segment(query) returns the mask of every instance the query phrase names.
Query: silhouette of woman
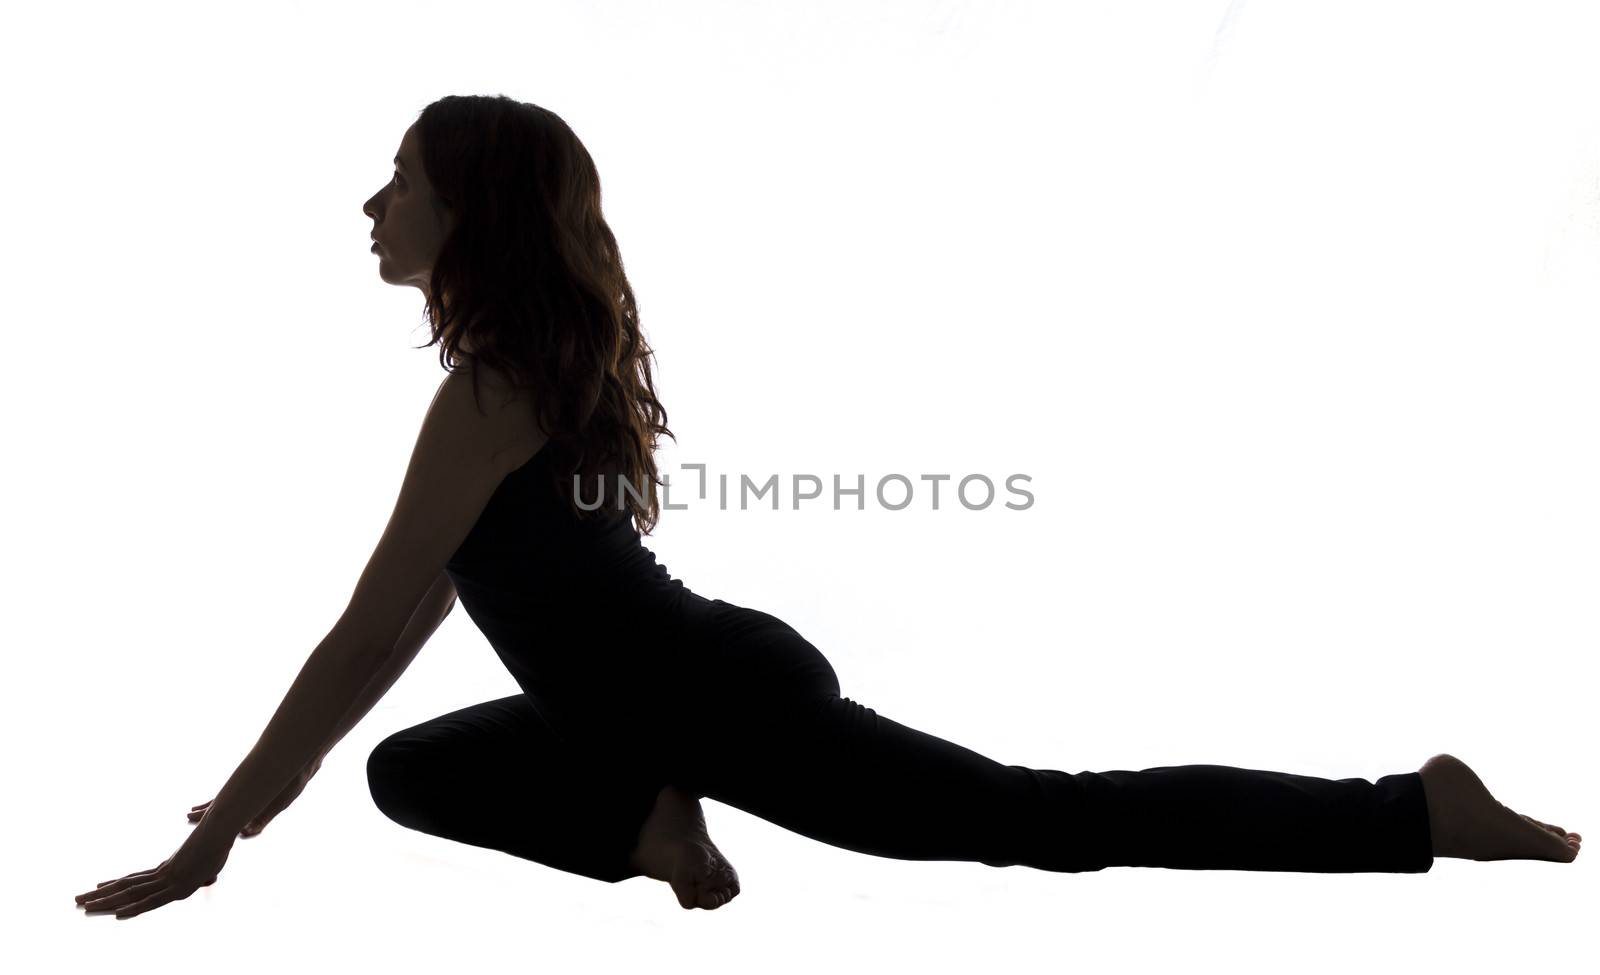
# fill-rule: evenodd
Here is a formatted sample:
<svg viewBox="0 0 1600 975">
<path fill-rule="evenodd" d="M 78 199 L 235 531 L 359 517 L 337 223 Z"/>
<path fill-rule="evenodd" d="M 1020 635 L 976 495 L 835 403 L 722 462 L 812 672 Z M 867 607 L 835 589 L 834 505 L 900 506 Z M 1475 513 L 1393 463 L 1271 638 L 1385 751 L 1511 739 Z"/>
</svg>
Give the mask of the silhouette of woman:
<svg viewBox="0 0 1600 975">
<path fill-rule="evenodd" d="M 315 726 L 323 740 L 279 747 L 275 773 L 242 771 L 189 817 L 215 833 L 253 835 L 298 795 L 327 752 L 387 690 L 459 599 L 524 692 L 454 711 L 386 737 L 366 762 L 372 798 L 397 824 L 611 883 L 641 875 L 668 882 L 683 908 L 716 908 L 739 894 L 738 875 L 708 836 L 698 800 L 707 796 L 811 838 L 865 854 L 911 860 L 952 860 L 1076 873 L 1114 866 L 1321 872 L 1428 872 L 1435 856 L 1572 861 L 1582 838 L 1502 807 L 1466 765 L 1448 754 L 1373 782 L 1208 765 L 1075 773 L 1005 764 L 896 722 L 844 696 L 827 658 L 778 617 L 691 592 L 640 543 L 659 517 L 653 449 L 668 430 L 616 241 L 601 214 L 599 174 L 567 123 L 548 110 L 501 96 L 445 97 L 427 106 L 401 139 L 394 178 L 366 203 L 384 281 L 419 287 L 446 377 L 420 436 L 395 517 L 341 624 L 385 637 L 387 651 L 347 684 L 337 728 L 286 700 L 285 731 L 267 730 L 266 742 Z M 434 553 L 426 578 L 388 567 L 401 550 Z M 404 602 L 404 631 L 378 608 L 387 594 Z M 113 885 L 98 910 L 128 903 Z"/>
</svg>

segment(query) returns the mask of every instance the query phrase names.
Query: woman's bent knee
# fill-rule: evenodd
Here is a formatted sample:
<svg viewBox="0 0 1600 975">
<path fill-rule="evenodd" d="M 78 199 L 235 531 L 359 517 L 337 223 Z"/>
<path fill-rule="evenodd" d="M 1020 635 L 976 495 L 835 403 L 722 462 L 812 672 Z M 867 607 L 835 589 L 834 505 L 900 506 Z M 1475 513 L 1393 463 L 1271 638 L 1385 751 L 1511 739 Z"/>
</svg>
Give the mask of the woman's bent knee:
<svg viewBox="0 0 1600 975">
<path fill-rule="evenodd" d="M 378 744 L 367 757 L 366 770 L 369 792 L 377 808 L 391 819 L 410 828 L 421 828 L 415 824 L 419 821 L 415 790 L 412 786 L 415 769 L 407 760 L 407 751 L 403 743 L 392 737 Z"/>
</svg>

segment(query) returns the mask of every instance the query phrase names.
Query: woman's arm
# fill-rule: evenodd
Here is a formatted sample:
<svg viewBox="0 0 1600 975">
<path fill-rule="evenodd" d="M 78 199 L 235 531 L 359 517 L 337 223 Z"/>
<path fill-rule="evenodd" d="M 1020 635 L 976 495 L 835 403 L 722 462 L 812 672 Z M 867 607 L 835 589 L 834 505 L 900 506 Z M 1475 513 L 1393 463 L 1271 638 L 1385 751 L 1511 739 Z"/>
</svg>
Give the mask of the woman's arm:
<svg viewBox="0 0 1600 975">
<path fill-rule="evenodd" d="M 233 843 L 239 831 L 306 768 L 336 738 L 374 680 L 391 667 L 412 619 L 514 465 L 528 459 L 527 444 L 541 449 L 548 438 L 534 425 L 531 412 L 490 399 L 486 413 L 474 397 L 473 374 L 457 370 L 444 379 L 425 417 L 390 518 L 356 585 L 348 607 L 311 655 L 254 747 L 217 795 L 189 838 L 195 849 L 211 850 Z"/>
<path fill-rule="evenodd" d="M 320 746 L 328 740 L 369 681 L 382 669 L 393 648 L 361 636 L 342 622 L 335 625 L 313 650 L 254 746 L 220 789 L 184 845 L 211 855 L 232 845 L 241 829 L 313 761 Z"/>
<path fill-rule="evenodd" d="M 455 591 L 446 573 L 440 572 L 390 651 L 371 664 L 360 663 L 361 656 L 353 653 L 337 627 L 311 656 L 260 741 L 214 799 L 192 835 L 200 836 L 199 843 L 228 841 L 304 768 L 321 762 L 322 758 L 368 711 L 403 672 L 455 603 Z M 290 755 L 308 750 L 310 742 L 295 744 L 315 732 L 317 710 L 340 698 L 349 701 L 337 723 L 321 734 L 321 745 L 291 773 L 281 763 Z"/>
<path fill-rule="evenodd" d="M 365 687 L 360 697 L 349 709 L 316 758 L 318 764 L 388 691 L 439 627 L 456 603 L 456 592 L 448 575 L 443 571 L 418 606 L 397 643 L 391 656 Z"/>
</svg>

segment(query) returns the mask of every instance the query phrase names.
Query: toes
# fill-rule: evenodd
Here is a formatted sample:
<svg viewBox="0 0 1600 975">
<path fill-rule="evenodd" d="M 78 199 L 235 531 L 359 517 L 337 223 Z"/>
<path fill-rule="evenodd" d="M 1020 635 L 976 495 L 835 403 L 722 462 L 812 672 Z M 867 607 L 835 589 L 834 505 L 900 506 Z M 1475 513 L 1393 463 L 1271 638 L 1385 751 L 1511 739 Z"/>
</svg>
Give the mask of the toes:
<svg viewBox="0 0 1600 975">
<path fill-rule="evenodd" d="M 669 884 L 683 909 L 714 909 L 726 903 L 738 894 L 738 877 L 731 865 L 713 848 L 706 843 L 694 843 L 692 847 L 681 850 Z"/>
<path fill-rule="evenodd" d="M 1576 855 L 1579 848 L 1578 843 L 1562 836 L 1547 833 L 1548 843 L 1557 856 L 1570 862 Z"/>
<path fill-rule="evenodd" d="M 680 904 L 687 909 L 697 908 L 708 910 L 714 909 L 731 899 L 731 895 L 726 888 L 710 888 L 696 887 L 679 894 Z"/>
<path fill-rule="evenodd" d="M 738 891 L 734 888 L 722 887 L 703 893 L 701 906 L 705 909 L 714 909 L 730 901 Z"/>
<path fill-rule="evenodd" d="M 1540 847 L 1549 851 L 1549 855 L 1538 858 L 1545 859 L 1556 859 L 1570 863 L 1577 856 L 1581 843 L 1581 835 L 1573 833 L 1569 833 L 1558 826 L 1545 823 L 1525 814 L 1518 813 L 1515 815 L 1527 825 L 1535 828 L 1540 839 Z"/>
<path fill-rule="evenodd" d="M 704 880 L 699 888 L 700 905 L 706 909 L 713 909 L 731 900 L 738 892 L 737 879 L 729 876 L 730 871 L 722 871 L 712 877 Z"/>
<path fill-rule="evenodd" d="M 1543 828 L 1564 839 L 1570 842 L 1577 842 L 1581 843 L 1581 834 L 1565 831 L 1562 827 L 1541 822 L 1530 817 L 1524 816 L 1528 821 Z"/>
<path fill-rule="evenodd" d="M 699 879 L 696 883 L 699 905 L 705 909 L 714 909 L 731 900 L 739 891 L 738 879 L 731 867 L 725 867 Z"/>
<path fill-rule="evenodd" d="M 1569 835 L 1561 827 L 1545 823 L 1537 820 L 1525 814 L 1518 814 L 1523 818 L 1529 822 L 1542 828 L 1564 836 Z"/>
</svg>

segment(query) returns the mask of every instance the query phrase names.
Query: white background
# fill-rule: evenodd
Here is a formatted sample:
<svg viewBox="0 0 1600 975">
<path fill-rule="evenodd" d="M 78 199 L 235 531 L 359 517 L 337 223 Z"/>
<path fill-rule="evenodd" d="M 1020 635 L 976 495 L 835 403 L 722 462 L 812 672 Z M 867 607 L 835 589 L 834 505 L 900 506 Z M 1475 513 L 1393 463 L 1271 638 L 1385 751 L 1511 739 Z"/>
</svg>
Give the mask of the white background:
<svg viewBox="0 0 1600 975">
<path fill-rule="evenodd" d="M 131 921 L 81 916 L 70 895 L 162 861 L 246 752 L 346 600 L 388 517 L 422 414 L 442 376 L 415 290 L 380 281 L 361 204 L 388 179 L 403 130 L 442 94 L 505 93 L 561 114 L 595 157 L 675 433 L 658 460 L 750 475 L 1029 474 L 1032 507 L 761 510 L 670 510 L 646 544 L 693 590 L 778 614 L 825 651 L 855 701 L 1005 762 L 1078 772 L 1203 762 L 1373 780 L 1445 750 L 1466 760 L 1506 805 L 1576 831 L 1600 831 L 1592 757 L 1600 385 L 1600 18 L 1590 3 L 835 3 L 34 4 L 8 14 L 2 47 L 7 318 L 5 579 L 6 951 L 28 971 L 539 970 L 1118 971 L 1577 970 L 1597 903 L 1587 863 L 1438 861 L 1430 875 L 1334 875 L 1118 869 L 1083 875 L 881 859 L 833 849 L 708 800 L 711 832 L 742 875 L 743 895 L 722 910 L 683 912 L 665 885 L 643 878 L 612 886 L 400 828 L 371 805 L 363 770 L 371 745 L 401 726 L 517 689 L 466 615 L 458 612 L 283 817 L 235 849 L 218 884 Z M 715 701 L 691 707 L 716 735 Z"/>
</svg>

